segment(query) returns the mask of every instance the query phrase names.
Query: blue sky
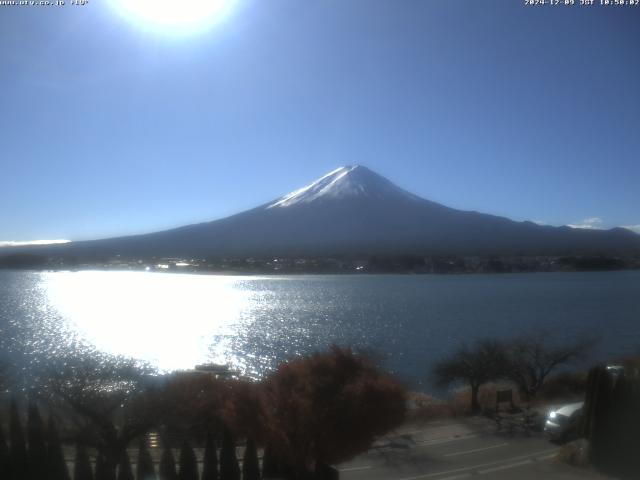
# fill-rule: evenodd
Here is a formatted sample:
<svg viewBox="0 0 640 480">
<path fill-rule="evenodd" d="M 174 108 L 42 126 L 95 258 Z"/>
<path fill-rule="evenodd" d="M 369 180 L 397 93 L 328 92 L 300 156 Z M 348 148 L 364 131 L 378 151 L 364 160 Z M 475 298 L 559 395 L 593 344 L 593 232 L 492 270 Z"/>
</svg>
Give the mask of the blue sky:
<svg viewBox="0 0 640 480">
<path fill-rule="evenodd" d="M 151 231 L 218 218 L 261 204 L 299 187 L 343 164 L 363 164 L 420 196 L 452 206 L 557 225 L 580 224 L 601 228 L 640 224 L 640 7 L 525 7 L 521 1 L 391 0 L 236 0 L 225 19 L 209 28 L 177 35 L 169 29 L 155 28 L 118 14 L 115 0 L 77 7 L 0 6 L 0 176 L 0 241 L 68 238 L 77 240 Z"/>
</svg>

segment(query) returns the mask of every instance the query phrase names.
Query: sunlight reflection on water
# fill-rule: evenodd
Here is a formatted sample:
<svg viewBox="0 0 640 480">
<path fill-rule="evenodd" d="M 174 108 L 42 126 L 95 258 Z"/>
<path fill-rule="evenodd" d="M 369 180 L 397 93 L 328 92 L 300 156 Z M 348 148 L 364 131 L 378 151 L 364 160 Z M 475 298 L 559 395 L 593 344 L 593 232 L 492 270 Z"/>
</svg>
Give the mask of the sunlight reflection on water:
<svg viewBox="0 0 640 480">
<path fill-rule="evenodd" d="M 251 302 L 252 292 L 233 287 L 237 280 L 232 277 L 216 276 L 158 274 L 141 272 L 118 272 L 88 271 L 43 273 L 41 284 L 50 303 L 80 337 L 102 351 L 144 360 L 163 370 L 192 368 L 203 361 L 238 364 L 240 360 L 233 356 L 228 344 L 243 310 Z"/>
<path fill-rule="evenodd" d="M 637 351 L 640 342 L 637 321 L 640 310 L 640 272 L 617 272 L 493 275 L 361 275 L 232 276 L 110 271 L 58 272 L 0 271 L 0 354 L 14 352 L 15 360 L 36 368 L 50 366 L 55 359 L 71 354 L 95 356 L 99 351 L 146 361 L 162 370 L 187 369 L 204 362 L 227 363 L 250 377 L 261 377 L 286 359 L 326 348 L 334 343 L 375 352 L 380 365 L 397 374 L 415 388 L 430 388 L 429 367 L 462 342 L 484 337 L 508 337 L 529 332 L 546 332 L 557 341 L 568 341 L 586 332 L 601 339 L 593 358 L 612 358 Z"/>
</svg>

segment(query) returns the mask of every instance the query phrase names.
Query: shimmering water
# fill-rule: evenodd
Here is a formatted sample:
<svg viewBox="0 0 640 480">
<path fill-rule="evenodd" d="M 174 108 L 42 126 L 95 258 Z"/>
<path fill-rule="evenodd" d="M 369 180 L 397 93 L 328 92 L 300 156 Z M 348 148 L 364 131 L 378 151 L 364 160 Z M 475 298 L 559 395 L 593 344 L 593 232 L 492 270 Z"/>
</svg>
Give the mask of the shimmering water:
<svg viewBox="0 0 640 480">
<path fill-rule="evenodd" d="M 191 368 L 199 362 L 229 362 L 249 374 L 259 376 L 283 359 L 324 348 L 334 342 L 377 351 L 385 367 L 397 373 L 415 389 L 427 380 L 428 367 L 463 341 L 486 336 L 506 337 L 533 331 L 545 331 L 562 341 L 586 332 L 600 337 L 596 359 L 640 351 L 640 272 L 574 273 L 432 276 L 371 275 L 353 276 L 221 276 L 130 272 L 32 272 L 0 271 L 0 327 L 4 346 L 21 344 L 41 362 L 66 352 L 94 348 L 101 351 L 143 359 L 163 369 Z"/>
</svg>

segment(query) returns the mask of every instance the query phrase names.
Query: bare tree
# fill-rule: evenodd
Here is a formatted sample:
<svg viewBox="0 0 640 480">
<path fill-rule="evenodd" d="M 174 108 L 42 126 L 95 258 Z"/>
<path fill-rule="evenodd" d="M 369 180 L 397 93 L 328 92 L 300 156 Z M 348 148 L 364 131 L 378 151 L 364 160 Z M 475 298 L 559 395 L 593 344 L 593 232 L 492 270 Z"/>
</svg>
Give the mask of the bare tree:
<svg viewBox="0 0 640 480">
<path fill-rule="evenodd" d="M 446 386 L 459 382 L 466 383 L 471 389 L 471 403 L 470 408 L 473 413 L 480 411 L 478 396 L 480 387 L 487 382 L 501 378 L 508 358 L 506 346 L 500 341 L 488 339 L 478 340 L 471 346 L 464 344 L 452 355 L 436 364 L 433 370 L 437 385 Z"/>
<path fill-rule="evenodd" d="M 78 358 L 68 359 L 64 369 L 51 373 L 48 385 L 41 388 L 40 395 L 48 401 L 50 406 L 58 410 L 69 420 L 75 424 L 78 440 L 81 444 L 94 446 L 103 453 L 107 469 L 114 472 L 123 452 L 130 441 L 147 432 L 155 422 L 152 402 L 148 402 L 143 380 L 148 371 L 145 367 L 128 360 L 117 358 Z M 144 403 L 144 408 L 138 407 L 138 403 Z"/>
<path fill-rule="evenodd" d="M 592 338 L 580 338 L 568 344 L 558 344 L 548 335 L 544 333 L 537 333 L 521 337 L 514 340 L 508 350 L 508 360 L 504 374 L 506 378 L 515 383 L 527 400 L 534 398 L 551 372 L 564 365 L 585 359 L 587 355 L 596 342 Z"/>
</svg>

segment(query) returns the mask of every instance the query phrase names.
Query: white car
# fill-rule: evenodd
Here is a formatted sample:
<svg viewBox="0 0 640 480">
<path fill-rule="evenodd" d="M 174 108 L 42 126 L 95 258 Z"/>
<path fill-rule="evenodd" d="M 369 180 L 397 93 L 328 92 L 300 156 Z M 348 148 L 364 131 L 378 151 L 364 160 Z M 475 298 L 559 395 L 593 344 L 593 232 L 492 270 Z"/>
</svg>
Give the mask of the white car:
<svg viewBox="0 0 640 480">
<path fill-rule="evenodd" d="M 575 403 L 567 404 L 551 410 L 548 415 L 544 428 L 545 433 L 554 441 L 562 442 L 567 440 L 578 433 L 578 425 L 583 412 L 584 402 L 577 402 Z"/>
</svg>

